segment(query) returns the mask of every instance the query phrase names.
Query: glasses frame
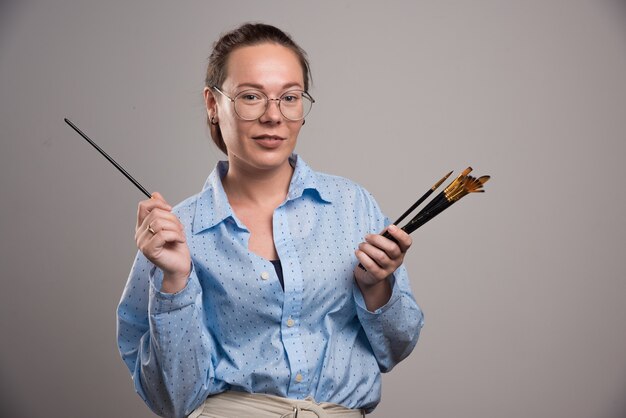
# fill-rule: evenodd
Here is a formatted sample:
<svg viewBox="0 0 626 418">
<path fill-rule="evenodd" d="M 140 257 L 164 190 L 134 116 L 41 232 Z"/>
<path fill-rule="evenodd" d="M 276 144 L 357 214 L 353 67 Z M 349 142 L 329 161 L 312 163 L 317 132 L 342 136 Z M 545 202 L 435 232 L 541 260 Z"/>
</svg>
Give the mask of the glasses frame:
<svg viewBox="0 0 626 418">
<path fill-rule="evenodd" d="M 279 97 L 280 98 L 270 98 L 263 92 L 259 90 L 254 89 L 244 90 L 240 92 L 233 98 L 228 95 L 215 85 L 212 88 L 231 101 L 236 114 L 240 119 L 247 121 L 252 121 L 260 119 L 267 111 L 269 107 L 270 101 L 278 101 L 278 108 L 281 114 L 286 120 L 291 121 L 300 121 L 305 119 L 312 109 L 315 99 L 306 91 L 297 89 L 287 91 L 296 91 L 301 92 L 303 96 L 307 98 L 311 102 L 311 106 L 305 114 L 301 118 L 295 119 L 290 118 L 285 115 L 282 109 L 281 104 L 283 99 Z M 250 119 L 242 117 L 237 110 L 235 102 L 238 96 L 245 92 L 251 90 L 258 92 L 264 96 L 266 100 L 265 104 L 265 108 L 263 112 L 256 118 Z"/>
</svg>

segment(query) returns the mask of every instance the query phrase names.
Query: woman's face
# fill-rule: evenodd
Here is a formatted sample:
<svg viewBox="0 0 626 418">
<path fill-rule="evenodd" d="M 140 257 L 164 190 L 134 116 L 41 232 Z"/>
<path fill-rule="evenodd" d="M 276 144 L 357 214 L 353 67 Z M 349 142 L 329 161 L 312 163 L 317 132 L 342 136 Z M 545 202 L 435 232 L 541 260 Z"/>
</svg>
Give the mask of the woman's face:
<svg viewBox="0 0 626 418">
<path fill-rule="evenodd" d="M 205 89 L 205 96 L 208 114 L 218 121 L 224 141 L 228 149 L 229 162 L 247 170 L 269 170 L 288 167 L 288 158 L 294 150 L 303 121 L 291 121 L 283 117 L 278 107 L 278 101 L 270 101 L 265 113 L 257 120 L 247 121 L 238 117 L 230 100 L 214 90 Z M 226 68 L 226 78 L 222 86 L 218 86 L 225 94 L 232 98 L 244 90 L 255 89 L 265 93 L 270 99 L 280 97 L 289 90 L 304 90 L 303 70 L 296 54 L 286 47 L 270 43 L 258 44 L 260 45 L 241 47 L 230 53 Z"/>
</svg>

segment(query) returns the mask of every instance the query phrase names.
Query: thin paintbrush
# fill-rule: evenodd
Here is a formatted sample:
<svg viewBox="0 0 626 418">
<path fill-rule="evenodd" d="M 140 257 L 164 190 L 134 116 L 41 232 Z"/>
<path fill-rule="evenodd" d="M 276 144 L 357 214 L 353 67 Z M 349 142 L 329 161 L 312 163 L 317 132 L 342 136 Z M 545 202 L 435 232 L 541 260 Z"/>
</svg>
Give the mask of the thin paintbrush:
<svg viewBox="0 0 626 418">
<path fill-rule="evenodd" d="M 103 150 L 92 140 L 67 118 L 63 120 L 71 127 L 97 150 L 110 162 L 128 179 L 141 191 L 149 198 L 151 198 L 150 193 L 136 180 L 120 165 L 111 157 Z"/>
<path fill-rule="evenodd" d="M 392 224 L 397 225 L 403 220 L 416 208 L 421 204 L 438 188 L 439 188 L 442 183 L 454 172 L 451 171 L 438 181 L 423 195 L 408 209 Z M 387 231 L 383 232 L 383 236 L 397 243 L 396 239 Z"/>
<path fill-rule="evenodd" d="M 397 225 L 416 208 L 422 203 L 453 173 L 453 171 L 451 171 L 437 182 L 421 197 L 406 211 L 394 222 L 394 225 Z"/>
<path fill-rule="evenodd" d="M 445 189 L 431 200 L 419 213 L 426 213 L 432 211 L 432 209 L 445 202 L 446 202 L 446 196 L 448 196 L 451 190 L 456 190 L 460 187 L 463 180 L 472 171 L 472 167 L 467 167 L 464 171 L 459 174 Z"/>
</svg>

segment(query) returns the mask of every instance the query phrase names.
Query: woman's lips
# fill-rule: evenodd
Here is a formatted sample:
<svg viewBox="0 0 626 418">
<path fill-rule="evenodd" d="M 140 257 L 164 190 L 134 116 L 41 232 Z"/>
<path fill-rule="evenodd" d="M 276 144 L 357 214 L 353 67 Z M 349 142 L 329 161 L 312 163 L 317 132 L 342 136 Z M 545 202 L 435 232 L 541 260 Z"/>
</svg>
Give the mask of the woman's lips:
<svg viewBox="0 0 626 418">
<path fill-rule="evenodd" d="M 266 148 L 274 149 L 280 146 L 285 139 L 281 137 L 272 135 L 262 135 L 260 136 L 253 137 L 256 143 Z"/>
</svg>

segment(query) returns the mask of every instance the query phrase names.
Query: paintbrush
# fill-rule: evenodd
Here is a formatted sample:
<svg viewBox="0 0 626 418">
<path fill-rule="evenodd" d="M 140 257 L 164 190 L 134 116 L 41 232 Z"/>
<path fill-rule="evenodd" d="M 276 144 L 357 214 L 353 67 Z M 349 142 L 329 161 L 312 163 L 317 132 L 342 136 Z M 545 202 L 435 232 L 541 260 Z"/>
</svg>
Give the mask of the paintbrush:
<svg viewBox="0 0 626 418">
<path fill-rule="evenodd" d="M 412 219 L 404 226 L 407 227 L 420 219 L 429 218 L 429 216 L 435 217 L 434 216 L 444 210 L 440 207 L 446 203 L 446 191 L 456 190 L 461 184 L 463 180 L 473 169 L 468 167 L 444 189 L 444 191 L 440 193 L 434 198 Z"/>
<path fill-rule="evenodd" d="M 439 180 L 411 206 L 392 224 L 397 225 L 403 220 L 415 209 L 421 204 L 450 176 L 453 172 L 452 170 Z M 396 239 L 390 235 L 388 231 L 383 232 L 383 236 L 397 243 Z"/>
<path fill-rule="evenodd" d="M 483 176 L 476 178 L 469 175 L 473 168 L 468 167 L 440 193 L 434 198 L 414 217 L 405 225 L 401 229 L 409 234 L 413 232 L 438 215 L 453 204 L 469 193 L 480 193 L 484 192 L 482 187 L 490 178 L 490 176 Z M 450 172 L 444 178 L 439 181 L 429 190 L 394 223 L 395 226 L 401 221 L 413 210 L 417 207 L 437 188 L 444 182 L 452 172 Z M 387 230 L 381 235 L 397 243 L 397 241 Z M 358 264 L 361 269 L 366 270 L 362 264 Z"/>
<path fill-rule="evenodd" d="M 103 150 L 92 140 L 67 118 L 63 120 L 71 127 L 88 142 L 98 151 L 111 163 L 128 179 L 142 192 L 149 198 L 151 198 L 151 194 L 136 180 L 119 164 Z"/>
<path fill-rule="evenodd" d="M 465 171 L 438 195 L 409 222 L 402 228 L 406 233 L 411 233 L 429 221 L 466 195 L 470 193 L 484 193 L 483 185 L 490 179 L 490 176 L 483 176 L 476 178 L 467 174 L 472 170 L 469 166 Z"/>
<path fill-rule="evenodd" d="M 406 211 L 394 222 L 394 225 L 397 225 L 416 208 L 428 198 L 454 171 L 451 171 L 447 174 L 437 182 L 423 195 Z"/>
</svg>

